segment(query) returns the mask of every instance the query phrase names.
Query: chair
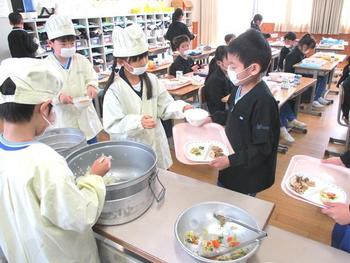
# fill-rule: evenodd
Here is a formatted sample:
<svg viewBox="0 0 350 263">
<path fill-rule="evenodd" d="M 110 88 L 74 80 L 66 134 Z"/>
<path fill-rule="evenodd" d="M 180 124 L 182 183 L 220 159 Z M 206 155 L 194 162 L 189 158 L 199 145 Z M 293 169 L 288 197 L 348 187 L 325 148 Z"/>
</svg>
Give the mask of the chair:
<svg viewBox="0 0 350 263">
<path fill-rule="evenodd" d="M 329 139 L 329 143 L 340 144 L 345 146 L 345 150 L 346 152 L 349 148 L 350 138 L 350 125 L 343 121 L 342 117 L 342 113 L 341 106 L 343 104 L 344 98 L 344 89 L 341 83 L 339 86 L 339 100 L 337 116 L 337 120 L 338 124 L 344 127 L 347 127 L 347 131 L 345 140 L 335 138 L 331 137 Z M 326 149 L 325 151 L 325 155 L 338 156 L 340 156 L 342 153 Z"/>
</svg>

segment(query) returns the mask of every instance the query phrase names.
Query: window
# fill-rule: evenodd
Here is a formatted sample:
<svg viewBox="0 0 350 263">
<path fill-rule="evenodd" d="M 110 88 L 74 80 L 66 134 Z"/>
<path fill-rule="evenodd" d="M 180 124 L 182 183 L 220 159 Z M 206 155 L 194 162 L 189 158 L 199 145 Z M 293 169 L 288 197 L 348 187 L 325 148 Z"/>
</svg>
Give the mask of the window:
<svg viewBox="0 0 350 263">
<path fill-rule="evenodd" d="M 344 0 L 342 11 L 341 19 L 340 23 L 341 23 L 340 29 L 340 33 L 346 33 L 346 34 L 350 33 L 350 18 L 349 14 L 350 6 L 350 0 Z"/>
<path fill-rule="evenodd" d="M 288 31 L 305 32 L 309 31 L 310 27 L 312 12 L 313 0 L 281 0 L 277 1 L 273 0 L 257 0 L 257 13 L 262 14 L 264 18 L 264 22 L 270 22 L 275 23 L 275 31 Z"/>
</svg>

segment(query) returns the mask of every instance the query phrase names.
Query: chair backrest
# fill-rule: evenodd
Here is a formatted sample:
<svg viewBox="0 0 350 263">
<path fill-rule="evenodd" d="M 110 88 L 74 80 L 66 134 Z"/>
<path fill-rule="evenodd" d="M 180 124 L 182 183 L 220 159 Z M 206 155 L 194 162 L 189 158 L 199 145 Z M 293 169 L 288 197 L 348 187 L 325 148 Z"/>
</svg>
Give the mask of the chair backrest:
<svg viewBox="0 0 350 263">
<path fill-rule="evenodd" d="M 204 85 L 202 86 L 198 89 L 198 96 L 199 104 L 202 109 L 208 110 L 206 102 L 204 89 Z"/>
</svg>

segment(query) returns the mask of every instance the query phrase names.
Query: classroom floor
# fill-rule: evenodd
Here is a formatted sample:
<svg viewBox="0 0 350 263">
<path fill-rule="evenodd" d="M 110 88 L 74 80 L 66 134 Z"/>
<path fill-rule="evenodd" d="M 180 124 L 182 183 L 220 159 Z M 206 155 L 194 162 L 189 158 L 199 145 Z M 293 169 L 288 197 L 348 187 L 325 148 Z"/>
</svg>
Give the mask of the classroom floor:
<svg viewBox="0 0 350 263">
<path fill-rule="evenodd" d="M 308 134 L 292 132 L 292 136 L 297 140 L 289 149 L 288 154 L 278 154 L 277 170 L 275 184 L 269 189 L 262 192 L 257 195 L 258 198 L 275 203 L 275 209 L 269 223 L 275 226 L 300 235 L 328 244 L 330 244 L 330 238 L 331 232 L 334 222 L 328 217 L 322 214 L 319 208 L 296 200 L 289 197 L 281 190 L 280 185 L 285 172 L 292 156 L 300 154 L 312 156 L 318 158 L 323 158 L 325 149 L 328 145 L 329 136 L 334 136 L 337 138 L 344 138 L 346 133 L 346 128 L 339 126 L 336 121 L 338 105 L 338 95 L 328 95 L 327 98 L 334 100 L 334 104 L 326 107 L 323 111 L 324 113 L 322 117 L 318 117 L 304 114 L 299 114 L 298 119 L 308 124 Z M 171 171 L 203 181 L 208 183 L 215 184 L 217 179 L 217 171 L 207 166 L 190 166 L 179 163 L 173 154 L 174 165 L 170 169 Z"/>
</svg>

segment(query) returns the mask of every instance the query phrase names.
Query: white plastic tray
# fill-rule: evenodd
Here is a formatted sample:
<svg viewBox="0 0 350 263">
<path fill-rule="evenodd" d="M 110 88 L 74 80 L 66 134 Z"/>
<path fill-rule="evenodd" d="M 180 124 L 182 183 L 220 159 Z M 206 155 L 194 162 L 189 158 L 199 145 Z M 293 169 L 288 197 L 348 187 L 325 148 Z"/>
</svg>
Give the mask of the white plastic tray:
<svg viewBox="0 0 350 263">
<path fill-rule="evenodd" d="M 289 196 L 295 199 L 314 205 L 321 207 L 324 207 L 320 201 L 315 199 L 314 196 L 311 199 L 312 192 L 310 198 L 306 199 L 289 189 L 288 185 L 291 177 L 297 174 L 303 174 L 303 175 L 318 179 L 323 182 L 323 186 L 332 185 L 337 186 L 343 190 L 347 196 L 345 203 L 349 203 L 350 189 L 350 169 L 344 167 L 328 164 L 323 164 L 320 159 L 314 158 L 309 156 L 300 155 L 293 156 L 286 171 L 283 179 L 281 183 L 281 187 L 284 192 Z"/>
</svg>

